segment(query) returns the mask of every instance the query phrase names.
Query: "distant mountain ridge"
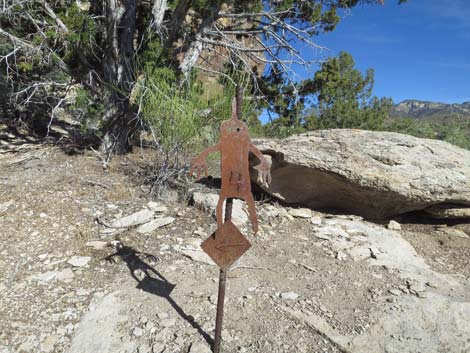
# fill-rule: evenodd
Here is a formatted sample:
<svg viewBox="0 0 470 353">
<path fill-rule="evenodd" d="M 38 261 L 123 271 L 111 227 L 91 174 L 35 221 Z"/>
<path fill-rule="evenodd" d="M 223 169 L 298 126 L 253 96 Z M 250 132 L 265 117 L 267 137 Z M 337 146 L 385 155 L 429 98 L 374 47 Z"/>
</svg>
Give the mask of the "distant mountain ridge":
<svg viewBox="0 0 470 353">
<path fill-rule="evenodd" d="M 393 106 L 390 115 L 391 118 L 405 117 L 421 119 L 437 119 L 439 120 L 446 119 L 444 120 L 457 118 L 470 119 L 470 101 L 459 104 L 450 104 L 435 102 L 415 100 L 406 100 Z"/>
</svg>

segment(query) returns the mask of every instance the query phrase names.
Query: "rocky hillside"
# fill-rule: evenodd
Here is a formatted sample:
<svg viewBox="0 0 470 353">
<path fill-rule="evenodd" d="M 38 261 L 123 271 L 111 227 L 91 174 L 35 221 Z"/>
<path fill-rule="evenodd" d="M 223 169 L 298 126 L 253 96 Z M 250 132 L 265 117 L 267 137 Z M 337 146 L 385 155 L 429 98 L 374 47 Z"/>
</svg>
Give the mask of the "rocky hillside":
<svg viewBox="0 0 470 353">
<path fill-rule="evenodd" d="M 54 145 L 46 146 L 16 139 L 16 149 L 0 148 L 0 305 L 0 353 L 117 353 L 209 353 L 213 335 L 217 296 L 218 269 L 199 246 L 213 232 L 215 224 L 213 216 L 218 191 L 199 184 L 191 185 L 195 205 L 169 200 L 155 202 L 135 177 L 152 155 L 144 150 L 111 160 L 108 170 L 103 170 L 101 160 L 92 152 L 70 156 Z M 261 229 L 256 237 L 251 236 L 245 208 L 242 203 L 234 203 L 233 217 L 253 247 L 228 272 L 222 352 L 253 353 L 364 353 L 469 352 L 470 282 L 470 224 L 441 222 L 422 224 L 399 218 L 381 223 L 372 223 L 352 214 L 331 214 L 309 209 L 288 207 L 266 200 L 256 204 Z"/>
<path fill-rule="evenodd" d="M 415 100 L 406 100 L 394 106 L 390 115 L 392 117 L 408 117 L 422 119 L 437 119 L 460 118 L 470 119 L 470 102 L 466 102 L 459 104 L 449 104 L 434 102 Z"/>
</svg>

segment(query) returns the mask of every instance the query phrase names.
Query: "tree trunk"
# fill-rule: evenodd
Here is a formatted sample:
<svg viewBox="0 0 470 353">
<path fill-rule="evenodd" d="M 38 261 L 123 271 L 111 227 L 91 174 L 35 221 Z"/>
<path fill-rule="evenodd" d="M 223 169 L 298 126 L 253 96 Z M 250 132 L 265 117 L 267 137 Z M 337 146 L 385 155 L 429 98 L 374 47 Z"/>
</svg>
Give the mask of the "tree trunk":
<svg viewBox="0 0 470 353">
<path fill-rule="evenodd" d="M 153 16 L 153 25 L 157 32 L 161 32 L 161 29 L 164 17 L 165 12 L 167 8 L 167 0 L 155 0 L 151 11 Z"/>
<path fill-rule="evenodd" d="M 209 5 L 196 34 L 188 49 L 185 54 L 184 58 L 180 65 L 180 69 L 185 79 L 187 79 L 191 71 L 196 64 L 199 57 L 204 48 L 202 40 L 206 30 L 211 26 L 212 26 L 217 19 L 220 11 L 221 5 L 221 0 L 212 0 Z"/>
<path fill-rule="evenodd" d="M 104 135 L 101 147 L 101 151 L 107 154 L 112 153 L 123 154 L 129 152 L 131 147 L 129 139 L 137 127 L 134 110 L 130 105 L 129 98 L 135 80 L 134 75 L 134 41 L 136 26 L 136 0 L 106 0 L 104 12 L 106 20 L 106 35 L 102 70 L 104 79 L 109 90 L 107 98 L 107 111 L 105 112 L 103 128 Z"/>
<path fill-rule="evenodd" d="M 167 28 L 168 34 L 167 32 L 167 37 L 164 43 L 164 47 L 168 48 L 169 47 L 174 44 L 177 39 L 182 35 L 182 27 L 191 4 L 191 0 L 179 0 L 168 24 Z"/>
</svg>

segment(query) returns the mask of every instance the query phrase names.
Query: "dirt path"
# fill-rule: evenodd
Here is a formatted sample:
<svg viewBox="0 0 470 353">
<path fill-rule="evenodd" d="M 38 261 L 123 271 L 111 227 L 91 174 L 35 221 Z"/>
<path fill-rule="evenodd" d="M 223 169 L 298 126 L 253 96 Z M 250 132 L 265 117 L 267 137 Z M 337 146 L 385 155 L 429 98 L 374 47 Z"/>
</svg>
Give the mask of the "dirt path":
<svg viewBox="0 0 470 353">
<path fill-rule="evenodd" d="M 218 271 L 216 267 L 190 259 L 181 253 L 186 249 L 197 249 L 213 228 L 214 219 L 205 212 L 182 203 L 161 202 L 159 212 L 175 219 L 172 223 L 147 234 L 141 234 L 134 228 L 112 235 L 104 234 L 108 229 L 96 220 L 107 223 L 143 209 L 156 208 L 145 189 L 135 181 L 131 170 L 145 158 L 138 152 L 126 159 L 115 158 L 107 172 L 93 154 L 68 156 L 55 147 L 40 147 L 31 154 L 0 154 L 0 294 L 0 352 L 155 352 L 207 352 L 214 326 Z M 337 217 L 316 213 L 311 215 L 320 219 L 322 225 L 313 226 L 311 218 L 294 218 L 281 207 L 258 204 L 261 228 L 260 237 L 249 236 L 253 246 L 229 274 L 224 332 L 224 352 L 360 352 L 356 338 L 364 337 L 388 313 L 403 312 L 407 300 L 426 300 L 423 291 L 411 291 L 409 281 L 392 265 L 370 266 L 371 256 L 380 260 L 382 252 L 367 244 L 365 257 L 356 257 L 350 247 L 342 247 L 341 238 L 352 244 L 361 243 L 353 237 L 354 229 L 341 225 L 347 234 L 342 236 L 334 232 L 321 238 L 317 235 L 338 227 L 342 220 L 361 223 L 356 217 Z M 459 301 L 469 301 L 457 286 L 468 284 L 470 269 L 468 261 L 449 267 L 448 252 L 432 245 L 419 245 L 420 232 L 410 232 L 410 242 L 418 248 L 421 256 L 433 258 L 440 254 L 445 268 L 430 266 L 435 270 L 458 275 L 454 295 Z M 469 238 L 458 238 L 464 252 L 470 248 Z"/>
</svg>

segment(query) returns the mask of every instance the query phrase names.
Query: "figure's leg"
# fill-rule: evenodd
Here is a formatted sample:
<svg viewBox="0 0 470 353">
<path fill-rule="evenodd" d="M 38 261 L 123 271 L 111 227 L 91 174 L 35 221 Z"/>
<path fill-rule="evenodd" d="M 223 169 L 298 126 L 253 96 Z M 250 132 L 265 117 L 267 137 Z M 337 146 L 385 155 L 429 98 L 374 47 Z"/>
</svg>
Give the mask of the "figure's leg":
<svg viewBox="0 0 470 353">
<path fill-rule="evenodd" d="M 224 221 L 223 218 L 223 206 L 225 198 L 221 195 L 220 195 L 216 209 L 216 216 L 218 227 L 221 227 Z"/>
<path fill-rule="evenodd" d="M 247 205 L 250 219 L 252 226 L 254 234 L 258 233 L 258 224 L 254 199 L 250 191 L 249 193 L 248 193 L 244 195 L 244 199 Z"/>
</svg>

